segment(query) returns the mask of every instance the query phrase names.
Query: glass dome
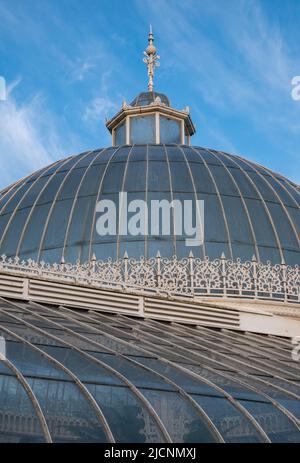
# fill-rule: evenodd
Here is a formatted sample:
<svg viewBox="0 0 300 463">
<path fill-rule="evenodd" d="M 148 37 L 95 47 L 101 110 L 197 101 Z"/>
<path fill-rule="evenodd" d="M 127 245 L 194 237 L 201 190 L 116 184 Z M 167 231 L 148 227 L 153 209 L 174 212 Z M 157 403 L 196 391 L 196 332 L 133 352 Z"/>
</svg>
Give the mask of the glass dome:
<svg viewBox="0 0 300 463">
<path fill-rule="evenodd" d="M 156 98 L 160 98 L 162 104 L 164 104 L 169 107 L 170 106 L 170 102 L 168 97 L 164 94 L 152 91 L 148 92 L 143 92 L 138 95 L 130 104 L 130 106 L 146 106 L 151 104 L 154 103 Z"/>
<path fill-rule="evenodd" d="M 256 256 L 258 260 L 279 263 L 284 259 L 289 265 L 300 263 L 299 231 L 300 227 L 300 194 L 298 186 L 270 170 L 241 158 L 223 152 L 182 145 L 160 145 L 126 145 L 87 152 L 59 161 L 19 181 L 2 191 L 0 195 L 0 253 L 9 256 L 18 256 L 46 262 L 60 262 L 63 256 L 65 261 L 74 262 L 78 259 L 84 263 L 94 255 L 99 259 L 122 257 L 127 250 L 129 257 L 155 256 L 158 251 L 165 257 L 186 257 L 191 250 L 196 257 L 218 258 L 223 251 L 228 259 L 240 257 L 243 261 Z M 97 217 L 95 210 L 96 202 L 102 199 L 111 199 L 118 205 L 119 191 L 127 192 L 128 200 L 143 199 L 149 204 L 152 199 L 204 200 L 205 216 L 205 233 L 203 246 L 186 247 L 185 236 L 175 236 L 173 227 L 171 236 L 121 236 L 98 236 L 95 225 Z"/>
</svg>

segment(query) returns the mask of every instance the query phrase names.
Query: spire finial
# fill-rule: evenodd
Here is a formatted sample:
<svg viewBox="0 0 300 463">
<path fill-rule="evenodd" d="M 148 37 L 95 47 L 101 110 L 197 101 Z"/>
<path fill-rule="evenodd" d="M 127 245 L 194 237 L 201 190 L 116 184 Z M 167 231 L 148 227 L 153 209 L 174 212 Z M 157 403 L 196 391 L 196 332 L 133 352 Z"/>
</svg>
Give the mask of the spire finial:
<svg viewBox="0 0 300 463">
<path fill-rule="evenodd" d="M 150 23 L 150 27 L 148 39 L 148 46 L 146 50 L 144 52 L 145 58 L 143 58 L 144 63 L 146 63 L 148 71 L 148 75 L 149 79 L 148 84 L 148 89 L 151 93 L 153 90 L 154 85 L 153 81 L 155 68 L 159 66 L 159 62 L 157 61 L 161 58 L 160 57 L 157 53 L 156 47 L 153 45 L 154 39 L 152 30 L 152 26 Z"/>
</svg>

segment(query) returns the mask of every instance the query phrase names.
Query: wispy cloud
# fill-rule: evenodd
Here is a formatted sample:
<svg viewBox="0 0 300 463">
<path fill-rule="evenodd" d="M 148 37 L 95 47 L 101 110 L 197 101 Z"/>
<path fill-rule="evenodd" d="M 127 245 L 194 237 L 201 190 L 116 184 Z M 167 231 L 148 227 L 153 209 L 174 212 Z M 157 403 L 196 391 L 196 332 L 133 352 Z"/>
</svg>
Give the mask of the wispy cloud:
<svg viewBox="0 0 300 463">
<path fill-rule="evenodd" d="M 86 108 L 84 113 L 83 118 L 86 122 L 93 122 L 98 121 L 109 115 L 112 111 L 117 109 L 117 104 L 108 98 L 96 97 L 90 103 Z"/>
<path fill-rule="evenodd" d="M 170 80 L 176 80 L 185 76 L 193 76 L 189 81 L 190 88 L 195 92 L 194 101 L 199 101 L 215 115 L 219 114 L 219 121 L 225 121 L 224 128 L 216 121 L 216 117 L 211 118 L 210 134 L 214 134 L 220 141 L 228 139 L 228 128 L 233 143 L 237 149 L 247 155 L 243 148 L 248 144 L 249 131 L 253 133 L 253 147 L 257 160 L 264 162 L 271 160 L 275 169 L 279 170 L 283 160 L 265 152 L 271 149 L 277 150 L 280 143 L 291 163 L 284 166 L 286 175 L 291 175 L 296 180 L 300 181 L 299 135 L 296 130 L 300 116 L 300 106 L 291 100 L 291 78 L 300 70 L 300 58 L 283 34 L 279 22 L 266 15 L 263 2 L 252 0 L 233 0 L 224 6 L 224 0 L 207 1 L 189 0 L 183 3 L 179 0 L 161 1 L 144 0 L 143 5 L 137 0 L 136 5 L 142 15 L 142 10 L 146 10 L 157 31 L 164 31 L 158 36 L 161 43 L 161 53 L 170 71 Z M 232 127 L 225 120 L 235 124 L 240 124 L 244 132 L 248 123 L 248 132 L 243 140 L 237 131 L 234 137 Z M 266 149 L 261 145 L 260 153 L 254 145 L 257 134 L 265 144 Z M 193 11 L 192 17 L 185 12 Z M 192 111 L 197 114 L 192 105 Z"/>
<path fill-rule="evenodd" d="M 16 101 L 13 96 L 13 89 L 20 83 L 21 78 L 8 85 L 8 97 L 6 101 L 0 103 L 0 155 L 1 169 L 0 188 L 16 180 L 21 176 L 48 164 L 59 158 L 63 155 L 58 136 L 53 122 L 45 109 L 43 100 L 41 96 L 37 95 L 30 100 L 20 105 Z"/>
</svg>

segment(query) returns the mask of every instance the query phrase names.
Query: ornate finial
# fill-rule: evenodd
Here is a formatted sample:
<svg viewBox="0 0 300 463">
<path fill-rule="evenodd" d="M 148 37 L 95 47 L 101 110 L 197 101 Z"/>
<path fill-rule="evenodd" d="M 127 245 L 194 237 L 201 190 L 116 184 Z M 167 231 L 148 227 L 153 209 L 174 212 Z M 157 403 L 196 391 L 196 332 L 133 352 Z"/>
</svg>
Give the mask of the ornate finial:
<svg viewBox="0 0 300 463">
<path fill-rule="evenodd" d="M 152 27 L 150 24 L 150 29 L 149 33 L 148 40 L 149 43 L 147 48 L 144 52 L 145 58 L 143 58 L 143 62 L 147 64 L 149 80 L 148 83 L 148 89 L 149 91 L 153 91 L 154 84 L 153 82 L 155 66 L 156 67 L 160 66 L 158 61 L 160 57 L 157 53 L 156 47 L 153 45 L 154 39 L 152 31 Z"/>
</svg>

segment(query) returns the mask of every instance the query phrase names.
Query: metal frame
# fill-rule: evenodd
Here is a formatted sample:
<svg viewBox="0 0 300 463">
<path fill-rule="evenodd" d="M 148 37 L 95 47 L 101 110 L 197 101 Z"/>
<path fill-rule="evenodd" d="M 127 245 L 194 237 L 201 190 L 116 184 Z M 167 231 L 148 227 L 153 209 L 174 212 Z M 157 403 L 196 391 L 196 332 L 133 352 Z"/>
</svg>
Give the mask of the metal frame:
<svg viewBox="0 0 300 463">
<path fill-rule="evenodd" d="M 77 318 L 93 321 L 93 322 L 98 321 L 105 319 L 109 319 L 109 317 L 105 315 L 93 312 L 92 311 L 93 316 L 87 315 L 80 313 L 75 312 L 70 309 L 64 308 L 58 312 L 55 310 L 36 303 L 32 303 L 35 307 L 39 307 L 49 313 L 58 314 L 63 317 L 72 321 L 79 325 L 86 326 L 91 330 L 95 332 L 98 332 L 107 337 L 113 339 L 118 340 L 116 341 L 125 345 L 132 346 L 132 344 L 119 338 L 107 333 L 100 328 L 100 321 L 99 324 L 99 329 L 86 323 L 82 322 Z M 173 362 L 159 356 L 158 358 L 156 353 L 155 355 L 158 359 L 163 362 L 171 365 L 177 369 L 196 378 L 201 378 L 201 383 L 205 382 L 210 385 L 217 389 L 230 400 L 235 406 L 238 404 L 238 409 L 243 412 L 246 412 L 246 417 L 251 420 L 252 424 L 260 431 L 260 434 L 263 439 L 264 440 L 268 439 L 265 433 L 255 419 L 252 421 L 253 417 L 252 416 L 247 410 L 243 410 L 243 407 L 235 399 L 231 398 L 230 394 L 229 394 L 221 388 L 205 378 L 203 378 L 189 370 L 181 366 L 177 365 Z M 262 396 L 266 398 L 271 403 L 283 413 L 284 413 L 289 420 L 293 422 L 295 426 L 299 429 L 299 421 L 287 410 L 266 394 L 247 384 L 242 381 L 235 378 L 233 379 L 227 374 L 216 371 L 209 367 L 205 366 L 206 369 L 211 369 L 215 374 L 226 378 L 226 377 L 237 383 L 241 384 L 251 390 L 254 390 Z M 54 327 L 54 325 L 60 326 L 60 328 L 76 336 L 87 340 L 93 344 L 97 345 L 106 351 L 111 350 L 100 343 L 90 339 L 88 336 L 84 336 L 77 332 L 66 327 L 62 324 L 50 320 L 43 316 L 25 308 L 20 306 L 19 304 L 13 303 L 11 301 L 3 300 L 11 305 L 15 306 L 24 311 L 29 313 L 37 318 L 47 320 L 47 323 L 51 323 Z M 129 319 L 122 316 L 118 316 L 113 318 L 117 320 L 117 322 L 128 326 L 128 323 L 135 325 L 134 321 Z M 131 361 L 132 362 L 153 372 L 154 370 L 150 368 L 140 364 L 134 360 L 127 357 L 128 356 L 112 351 L 117 355 Z M 142 348 L 139 346 L 135 346 L 135 350 L 136 349 L 142 352 L 151 353 L 151 350 Z M 142 332 L 144 338 L 145 333 L 149 336 L 159 339 L 162 337 L 156 337 L 153 335 L 149 335 L 149 333 Z M 146 345 L 153 345 L 153 343 L 143 340 Z M 169 350 L 164 347 L 160 347 L 160 350 L 169 352 L 167 351 Z M 114 326 L 113 330 L 122 332 L 121 328 L 115 328 Z M 167 379 L 161 373 L 157 374 L 162 378 Z M 67 315 L 68 313 L 76 314 L 76 317 Z M 217 361 L 209 359 L 209 363 Z M 31 327 L 35 329 L 40 330 L 42 329 L 35 327 Z M 186 362 L 186 355 L 182 357 Z M 59 337 L 58 342 L 63 342 Z M 152 329 L 153 327 L 152 321 L 150 325 Z M 49 337 L 49 334 L 45 332 L 45 335 Z M 139 331 L 138 329 L 134 328 L 135 331 Z M 3 312 L 8 314 L 7 310 Z M 179 350 L 182 350 L 182 347 L 179 347 Z M 164 343 L 168 342 L 164 339 Z M 288 391 L 284 391 L 287 393 L 290 395 Z M 25 322 L 20 319 L 20 322 Z M 79 348 L 75 348 L 76 351 Z M 157 322 L 158 326 L 160 324 Z M 126 323 L 124 322 L 126 319 Z M 136 322 L 137 324 L 140 322 Z M 241 410 L 240 405 L 242 408 Z"/>
</svg>

